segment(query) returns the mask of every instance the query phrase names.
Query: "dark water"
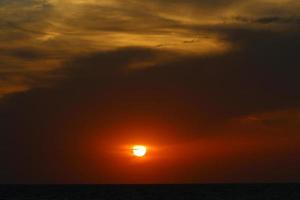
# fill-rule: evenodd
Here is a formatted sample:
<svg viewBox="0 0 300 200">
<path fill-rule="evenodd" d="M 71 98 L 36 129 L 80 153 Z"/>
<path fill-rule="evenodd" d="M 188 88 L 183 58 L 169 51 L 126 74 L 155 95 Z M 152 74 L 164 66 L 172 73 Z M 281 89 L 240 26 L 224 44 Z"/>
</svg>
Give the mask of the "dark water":
<svg viewBox="0 0 300 200">
<path fill-rule="evenodd" d="M 148 199 L 152 200 L 161 199 L 170 199 L 168 200 L 185 199 L 214 200 L 221 200 L 225 199 L 232 200 L 259 200 L 263 199 L 270 200 L 300 200 L 300 184 L 212 184 L 210 185 L 0 185 L 0 200 L 81 200 L 107 200 L 128 199 L 132 200 L 139 199 Z"/>
</svg>

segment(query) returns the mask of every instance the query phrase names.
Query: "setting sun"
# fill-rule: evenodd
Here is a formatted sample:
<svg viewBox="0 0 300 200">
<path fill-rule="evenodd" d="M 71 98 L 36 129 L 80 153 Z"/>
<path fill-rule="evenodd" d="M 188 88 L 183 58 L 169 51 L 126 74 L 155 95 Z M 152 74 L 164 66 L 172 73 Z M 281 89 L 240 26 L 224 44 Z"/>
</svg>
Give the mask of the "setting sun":
<svg viewBox="0 0 300 200">
<path fill-rule="evenodd" d="M 138 157 L 142 157 L 146 155 L 145 154 L 147 153 L 147 148 L 145 146 L 139 145 L 134 145 L 132 148 L 132 152 L 134 156 Z"/>
</svg>

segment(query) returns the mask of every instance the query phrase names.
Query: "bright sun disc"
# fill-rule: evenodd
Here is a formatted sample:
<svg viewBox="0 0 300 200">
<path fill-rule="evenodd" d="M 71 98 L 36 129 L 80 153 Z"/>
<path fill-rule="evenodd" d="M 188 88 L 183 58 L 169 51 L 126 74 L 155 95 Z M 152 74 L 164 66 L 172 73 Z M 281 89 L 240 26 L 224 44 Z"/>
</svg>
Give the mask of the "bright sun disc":
<svg viewBox="0 0 300 200">
<path fill-rule="evenodd" d="M 132 149 L 132 152 L 134 156 L 141 157 L 145 156 L 146 152 L 147 152 L 147 148 L 145 146 L 139 145 L 134 145 Z"/>
</svg>

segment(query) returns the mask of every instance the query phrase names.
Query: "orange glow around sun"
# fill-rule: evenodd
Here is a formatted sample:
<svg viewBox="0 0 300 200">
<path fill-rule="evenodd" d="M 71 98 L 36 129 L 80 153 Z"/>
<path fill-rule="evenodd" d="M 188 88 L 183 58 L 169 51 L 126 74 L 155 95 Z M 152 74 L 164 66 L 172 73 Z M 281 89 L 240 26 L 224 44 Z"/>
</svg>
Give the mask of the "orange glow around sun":
<svg viewBox="0 0 300 200">
<path fill-rule="evenodd" d="M 132 148 L 132 154 L 137 157 L 144 157 L 146 155 L 147 151 L 147 147 L 142 145 L 134 145 Z"/>
</svg>

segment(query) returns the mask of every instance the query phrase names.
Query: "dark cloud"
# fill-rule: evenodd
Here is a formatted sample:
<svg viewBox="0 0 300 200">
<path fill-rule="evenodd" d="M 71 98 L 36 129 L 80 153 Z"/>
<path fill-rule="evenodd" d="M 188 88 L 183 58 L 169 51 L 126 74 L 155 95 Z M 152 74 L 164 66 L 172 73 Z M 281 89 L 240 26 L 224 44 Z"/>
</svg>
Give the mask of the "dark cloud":
<svg viewBox="0 0 300 200">
<path fill-rule="evenodd" d="M 300 18 L 296 17 L 288 17 L 272 16 L 256 18 L 252 18 L 240 16 L 239 16 L 232 18 L 236 21 L 246 23 L 250 23 L 267 24 L 292 24 L 296 25 L 299 24 L 300 20 Z"/>
<path fill-rule="evenodd" d="M 164 1 L 154 0 L 156 1 L 151 1 L 161 6 L 178 6 L 178 7 L 183 5 L 192 6 L 198 7 L 199 9 L 206 8 L 206 9 L 209 8 L 214 9 L 214 10 L 220 7 L 224 8 L 225 7 L 230 5 L 235 4 L 242 2 L 243 1 L 237 0 L 211 0 L 213 1 L 207 0 L 200 1 L 194 0 L 181 1 L 179 0 L 168 0 Z"/>
<path fill-rule="evenodd" d="M 7 56 L 14 57 L 18 59 L 31 60 L 36 60 L 49 58 L 50 55 L 46 52 L 40 49 L 21 48 L 20 48 L 17 48 L 13 49 L 0 49 L 0 52 L 2 56 Z"/>
</svg>

